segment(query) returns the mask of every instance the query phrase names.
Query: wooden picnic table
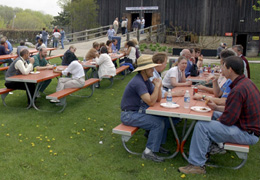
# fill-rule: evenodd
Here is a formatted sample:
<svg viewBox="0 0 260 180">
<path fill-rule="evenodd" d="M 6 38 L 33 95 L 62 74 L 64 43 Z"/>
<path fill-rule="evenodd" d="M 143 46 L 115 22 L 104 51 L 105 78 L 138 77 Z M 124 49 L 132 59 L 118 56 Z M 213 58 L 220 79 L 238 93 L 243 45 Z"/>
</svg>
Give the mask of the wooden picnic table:
<svg viewBox="0 0 260 180">
<path fill-rule="evenodd" d="M 46 80 L 52 79 L 61 75 L 60 73 L 53 72 L 53 70 L 43 70 L 38 72 L 40 72 L 41 73 L 37 74 L 19 75 L 13 76 L 6 78 L 6 81 L 19 82 L 24 82 L 26 87 L 26 90 L 28 94 L 30 101 L 30 103 L 28 107 L 26 108 L 29 109 L 30 107 L 34 107 L 37 110 L 39 110 L 37 106 L 36 108 L 35 102 L 34 102 L 37 95 L 41 86 L 40 87 L 40 82 L 42 82 Z M 27 85 L 27 83 L 34 83 L 36 84 L 35 93 L 34 91 L 34 95 L 32 98 L 29 89 Z"/>
<path fill-rule="evenodd" d="M 211 121 L 211 118 L 213 113 L 212 109 L 210 112 L 196 112 L 190 109 L 191 108 L 185 109 L 184 106 L 184 97 L 173 97 L 173 102 L 180 105 L 180 107 L 172 109 L 162 107 L 160 104 L 166 102 L 166 99 L 162 99 L 161 102 L 157 102 L 154 106 L 148 108 L 146 111 L 147 114 L 162 116 L 166 116 L 169 117 L 170 123 L 176 140 L 177 146 L 176 152 L 167 158 L 172 158 L 176 156 L 180 150 L 183 157 L 187 160 L 187 157 L 185 153 L 183 148 L 187 139 L 193 128 L 196 122 L 196 121 L 200 120 L 205 121 Z M 183 132 L 184 136 L 181 141 L 180 141 L 174 125 L 172 121 L 171 117 L 174 117 L 184 119 L 189 119 L 193 120 L 190 126 L 186 132 L 187 133 Z M 190 94 L 190 107 L 195 106 L 206 106 L 204 101 L 200 101 L 196 100 L 193 99 L 193 91 L 192 87 L 178 87 L 173 89 L 174 91 L 181 90 L 189 90 Z M 204 93 L 202 94 L 208 94 L 209 96 L 209 93 L 202 92 Z"/>
</svg>

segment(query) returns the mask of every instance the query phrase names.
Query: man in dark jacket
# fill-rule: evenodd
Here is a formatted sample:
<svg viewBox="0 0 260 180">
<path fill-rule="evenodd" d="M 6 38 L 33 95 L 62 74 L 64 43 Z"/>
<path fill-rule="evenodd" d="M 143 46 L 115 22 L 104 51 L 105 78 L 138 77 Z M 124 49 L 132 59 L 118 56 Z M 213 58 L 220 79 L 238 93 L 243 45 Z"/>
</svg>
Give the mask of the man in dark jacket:
<svg viewBox="0 0 260 180">
<path fill-rule="evenodd" d="M 75 53 L 76 49 L 74 46 L 70 46 L 69 48 L 65 53 L 63 57 L 62 64 L 62 65 L 66 65 L 67 66 L 74 60 L 78 60 L 78 59 L 74 53 Z"/>
</svg>

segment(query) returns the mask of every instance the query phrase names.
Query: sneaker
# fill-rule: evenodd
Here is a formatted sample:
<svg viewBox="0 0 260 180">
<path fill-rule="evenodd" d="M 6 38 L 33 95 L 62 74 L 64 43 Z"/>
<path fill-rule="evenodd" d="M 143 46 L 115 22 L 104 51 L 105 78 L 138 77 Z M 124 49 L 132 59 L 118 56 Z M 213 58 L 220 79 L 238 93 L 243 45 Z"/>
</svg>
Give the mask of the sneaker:
<svg viewBox="0 0 260 180">
<path fill-rule="evenodd" d="M 38 92 L 36 96 L 38 98 L 42 97 L 41 96 L 39 92 Z"/>
<path fill-rule="evenodd" d="M 171 152 L 170 151 L 166 149 L 161 146 L 160 145 L 159 153 L 166 154 L 170 154 Z"/>
<path fill-rule="evenodd" d="M 61 101 L 59 100 L 53 100 L 53 99 L 49 101 L 52 103 L 59 103 Z"/>
<path fill-rule="evenodd" d="M 225 154 L 226 152 L 227 151 L 223 148 L 221 148 L 216 144 L 212 144 L 210 147 L 210 152 L 209 153 L 210 155 L 221 154 Z"/>
<path fill-rule="evenodd" d="M 142 154 L 142 159 L 146 159 L 151 160 L 157 162 L 164 162 L 164 158 L 158 156 L 151 151 L 150 152 L 146 154 L 144 151 Z"/>
<path fill-rule="evenodd" d="M 205 166 L 202 167 L 193 165 L 191 164 L 188 165 L 184 167 L 179 167 L 178 171 L 185 174 L 206 174 Z"/>
</svg>

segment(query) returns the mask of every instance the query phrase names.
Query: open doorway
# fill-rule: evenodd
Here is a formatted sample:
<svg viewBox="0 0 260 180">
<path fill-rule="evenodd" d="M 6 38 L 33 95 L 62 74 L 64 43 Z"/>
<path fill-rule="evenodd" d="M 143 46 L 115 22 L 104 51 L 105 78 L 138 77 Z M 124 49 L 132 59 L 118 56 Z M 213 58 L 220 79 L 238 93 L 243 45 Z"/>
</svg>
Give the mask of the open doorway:
<svg viewBox="0 0 260 180">
<path fill-rule="evenodd" d="M 152 24 L 152 13 L 144 13 L 145 25 L 145 27 L 150 27 Z"/>
<path fill-rule="evenodd" d="M 243 47 L 243 55 L 246 56 L 247 44 L 247 34 L 238 34 L 236 40 L 236 44 L 241 44 Z"/>
<path fill-rule="evenodd" d="M 137 19 L 138 16 L 139 18 L 139 13 L 132 13 L 131 16 L 131 26 L 136 18 Z"/>
</svg>

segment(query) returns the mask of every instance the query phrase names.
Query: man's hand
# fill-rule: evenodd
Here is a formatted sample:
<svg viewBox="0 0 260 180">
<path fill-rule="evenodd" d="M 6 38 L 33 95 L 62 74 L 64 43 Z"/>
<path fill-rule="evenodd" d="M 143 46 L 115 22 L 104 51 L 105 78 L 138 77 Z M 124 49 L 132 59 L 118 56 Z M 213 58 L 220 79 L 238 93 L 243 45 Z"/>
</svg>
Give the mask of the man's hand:
<svg viewBox="0 0 260 180">
<path fill-rule="evenodd" d="M 205 86 L 201 85 L 196 86 L 199 88 L 197 89 L 204 90 L 205 88 Z"/>
<path fill-rule="evenodd" d="M 154 78 L 152 82 L 156 87 L 160 88 L 162 83 L 161 79 L 157 78 Z"/>
<path fill-rule="evenodd" d="M 211 79 L 213 83 L 214 82 L 218 80 L 218 77 L 211 74 L 206 78 L 206 82 L 208 83 Z"/>
<path fill-rule="evenodd" d="M 54 65 L 47 65 L 47 67 L 46 65 L 47 69 L 53 69 Z"/>
<path fill-rule="evenodd" d="M 202 95 L 201 95 L 197 93 L 193 96 L 193 99 L 197 100 L 201 100 L 202 99 Z"/>
<path fill-rule="evenodd" d="M 209 99 L 205 101 L 205 103 L 208 107 L 209 105 L 209 108 L 213 109 L 211 110 L 216 110 L 218 106 L 211 100 Z"/>
<path fill-rule="evenodd" d="M 32 64 L 34 64 L 35 61 L 34 58 L 29 58 L 29 62 Z"/>
<path fill-rule="evenodd" d="M 183 97 L 185 95 L 185 91 L 183 90 L 179 91 L 177 91 L 173 93 L 174 96 L 179 97 Z"/>
</svg>

